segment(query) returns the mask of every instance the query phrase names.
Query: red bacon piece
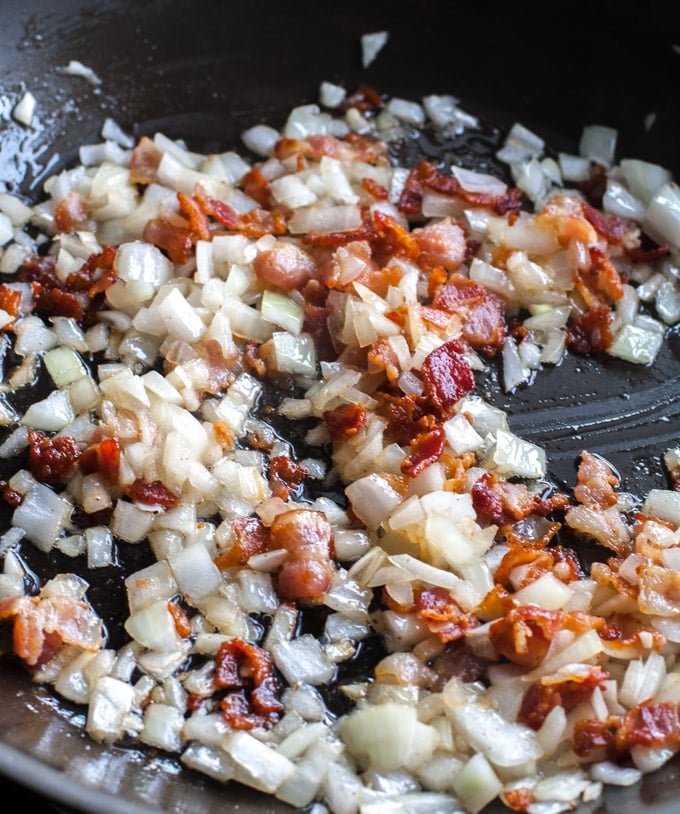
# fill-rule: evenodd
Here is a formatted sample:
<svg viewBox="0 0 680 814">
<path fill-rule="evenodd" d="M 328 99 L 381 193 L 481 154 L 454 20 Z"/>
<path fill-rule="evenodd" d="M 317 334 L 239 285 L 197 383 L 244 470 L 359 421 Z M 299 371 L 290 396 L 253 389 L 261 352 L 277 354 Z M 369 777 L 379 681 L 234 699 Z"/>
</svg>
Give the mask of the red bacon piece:
<svg viewBox="0 0 680 814">
<path fill-rule="evenodd" d="M 18 317 L 21 300 L 21 293 L 18 289 L 14 289 L 0 283 L 0 308 L 12 317 L 12 321 L 3 327 L 3 331 L 12 328 L 14 324 L 14 320 Z"/>
<path fill-rule="evenodd" d="M 162 482 L 157 480 L 149 482 L 139 478 L 127 487 L 126 492 L 127 496 L 131 499 L 145 505 L 153 506 L 157 505 L 167 508 L 173 508 L 179 504 L 180 500 L 179 496 L 167 488 Z"/>
<path fill-rule="evenodd" d="M 610 326 L 612 317 L 610 309 L 606 307 L 595 307 L 574 319 L 572 323 L 567 329 L 567 345 L 573 352 L 584 355 L 603 352 L 612 345 L 613 339 Z"/>
<path fill-rule="evenodd" d="M 465 612 L 452 597 L 449 591 L 439 586 L 419 591 L 416 601 L 418 614 L 426 621 L 430 630 L 443 642 L 450 642 L 455 641 L 465 636 L 466 632 L 478 624 L 477 618 L 474 614 Z"/>
<path fill-rule="evenodd" d="M 303 482 L 308 473 L 304 467 L 296 463 L 289 457 L 285 455 L 280 455 L 272 458 L 270 465 L 269 478 L 269 483 L 273 494 L 284 500 L 288 498 L 291 491 L 296 492 L 298 488 Z"/>
<path fill-rule="evenodd" d="M 366 410 L 363 404 L 348 403 L 342 404 L 331 410 L 328 410 L 323 413 L 323 418 L 332 436 L 336 440 L 346 440 L 356 435 L 365 424 L 366 420 Z"/>
<path fill-rule="evenodd" d="M 28 468 L 37 480 L 47 484 L 58 484 L 65 483 L 73 472 L 81 455 L 81 450 L 76 440 L 69 436 L 49 437 L 37 431 L 30 429 L 28 435 L 29 446 L 28 459 Z"/>
<path fill-rule="evenodd" d="M 458 401 L 473 390 L 475 386 L 475 380 L 471 369 L 464 357 L 463 347 L 455 340 L 450 340 L 431 352 L 425 359 L 422 366 L 422 372 L 427 394 L 433 403 L 445 414 L 449 414 L 453 409 Z"/>
<path fill-rule="evenodd" d="M 537 730 L 541 727 L 550 711 L 557 706 L 562 706 L 567 713 L 579 704 L 589 699 L 596 688 L 609 678 L 609 674 L 597 666 L 593 666 L 582 674 L 572 676 L 563 680 L 549 683 L 538 682 L 531 684 L 524 695 L 516 721 Z"/>
<path fill-rule="evenodd" d="M 444 449 L 446 441 L 444 430 L 440 427 L 436 427 L 427 432 L 419 434 L 413 439 L 410 452 L 401 464 L 401 472 L 409 477 L 414 478 L 428 466 L 435 462 L 441 455 Z"/>
<path fill-rule="evenodd" d="M 105 438 L 86 447 L 79 458 L 79 466 L 84 474 L 90 474 L 98 471 L 109 483 L 116 483 L 118 479 L 120 463 L 120 445 L 118 439 L 114 438 Z"/>
<path fill-rule="evenodd" d="M 256 517 L 236 517 L 230 520 L 230 524 L 235 534 L 235 539 L 231 548 L 226 552 L 218 556 L 215 560 L 216 565 L 222 569 L 246 565 L 251 556 L 262 552 L 267 549 L 269 538 L 267 530 L 260 519 Z"/>
<path fill-rule="evenodd" d="M 218 689 L 227 691 L 221 702 L 221 708 L 224 719 L 234 729 L 248 730 L 256 728 L 269 728 L 277 721 L 284 708 L 278 699 L 279 689 L 278 683 L 273 673 L 273 663 L 271 657 L 267 651 L 239 638 L 233 638 L 221 644 L 215 659 L 215 684 Z"/>
</svg>

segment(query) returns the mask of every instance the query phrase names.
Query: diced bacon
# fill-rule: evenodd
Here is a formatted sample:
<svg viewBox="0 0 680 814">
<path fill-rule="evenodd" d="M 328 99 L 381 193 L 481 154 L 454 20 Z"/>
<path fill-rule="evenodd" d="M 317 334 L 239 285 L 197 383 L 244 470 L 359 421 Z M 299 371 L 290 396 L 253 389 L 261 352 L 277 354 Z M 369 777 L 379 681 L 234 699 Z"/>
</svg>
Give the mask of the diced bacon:
<svg viewBox="0 0 680 814">
<path fill-rule="evenodd" d="M 596 354 L 607 350 L 612 345 L 613 337 L 611 330 L 612 313 L 608 307 L 594 307 L 585 313 L 576 317 L 567 329 L 567 345 L 573 352 L 584 355 Z"/>
<path fill-rule="evenodd" d="M 546 610 L 536 606 L 521 606 L 513 608 L 505 617 L 493 621 L 489 628 L 489 636 L 491 643 L 499 654 L 522 667 L 532 669 L 541 664 L 556 633 L 561 630 L 568 630 L 581 633 L 591 629 L 598 630 L 605 627 L 605 621 L 599 617 L 590 616 L 580 612 L 568 612 Z"/>
<path fill-rule="evenodd" d="M 456 340 L 450 340 L 431 352 L 425 359 L 422 366 L 422 372 L 427 392 L 432 402 L 446 414 L 450 413 L 458 401 L 473 390 L 475 385 L 474 377 L 471 369 L 464 357 L 463 347 Z"/>
<path fill-rule="evenodd" d="M 120 466 L 120 444 L 118 438 L 105 438 L 92 443 L 84 449 L 79 459 L 79 467 L 84 474 L 91 474 L 98 471 L 110 483 L 116 483 L 118 479 Z"/>
<path fill-rule="evenodd" d="M 582 665 L 573 665 L 570 674 L 547 677 L 530 685 L 523 697 L 517 720 L 535 730 L 540 729 L 550 711 L 557 706 L 562 706 L 567 713 L 581 703 L 590 699 L 595 689 L 608 679 L 609 675 L 598 666 Z"/>
<path fill-rule="evenodd" d="M 297 493 L 305 478 L 309 472 L 302 466 L 294 461 L 287 455 L 279 455 L 273 457 L 270 463 L 269 484 L 273 495 L 284 500 L 288 499 L 291 492 Z"/>
<path fill-rule="evenodd" d="M 435 462 L 443 453 L 446 441 L 445 433 L 441 427 L 436 427 L 431 430 L 420 434 L 413 439 L 410 452 L 401 464 L 402 473 L 412 478 L 416 477 L 428 466 Z"/>
<path fill-rule="evenodd" d="M 63 199 L 59 201 L 55 207 L 54 217 L 56 228 L 61 232 L 69 233 L 74 231 L 87 217 L 89 210 L 89 205 L 85 198 L 77 192 L 73 191 L 67 194 Z"/>
<path fill-rule="evenodd" d="M 145 185 L 152 183 L 156 180 L 158 167 L 162 158 L 162 153 L 156 146 L 152 139 L 144 135 L 137 143 L 132 152 L 130 164 L 130 183 Z"/>
<path fill-rule="evenodd" d="M 253 269 L 258 278 L 264 282 L 284 291 L 289 291 L 302 288 L 316 274 L 316 264 L 313 258 L 306 252 L 294 244 L 280 241 L 272 248 L 258 253 L 253 261 Z"/>
<path fill-rule="evenodd" d="M 288 553 L 288 557 L 279 570 L 277 578 L 277 591 L 282 601 L 294 601 L 309 605 L 318 602 L 330 586 L 334 570 L 332 532 L 330 524 L 322 512 L 302 509 L 293 509 L 277 515 L 270 528 L 270 545 L 271 549 L 284 548 Z"/>
<path fill-rule="evenodd" d="M 366 410 L 363 404 L 347 403 L 349 404 L 342 404 L 333 409 L 324 412 L 323 418 L 331 434 L 335 440 L 346 440 L 356 435 L 365 424 L 366 420 Z"/>
<path fill-rule="evenodd" d="M 179 501 L 179 496 L 170 490 L 161 482 L 156 480 L 150 482 L 139 478 L 127 487 L 126 492 L 127 496 L 132 500 L 150 506 L 161 506 L 165 508 L 172 508 L 178 505 Z"/>
<path fill-rule="evenodd" d="M 61 484 L 66 482 L 75 470 L 81 454 L 81 449 L 76 439 L 70 436 L 59 436 L 51 438 L 35 430 L 29 430 L 28 437 L 29 444 L 28 467 L 35 478 L 43 483 L 50 484 Z"/>
<path fill-rule="evenodd" d="M 607 508 L 615 504 L 618 499 L 613 487 L 619 484 L 618 478 L 609 465 L 602 458 L 583 450 L 577 474 L 578 483 L 574 488 L 574 496 L 579 503 L 592 507 Z"/>
<path fill-rule="evenodd" d="M 413 230 L 412 235 L 419 248 L 418 262 L 426 268 L 431 268 L 439 266 L 449 271 L 455 271 L 460 267 L 466 257 L 466 237 L 464 229 L 449 217 L 439 221 Z"/>
<path fill-rule="evenodd" d="M 426 621 L 429 628 L 442 642 L 449 642 L 457 640 L 465 636 L 467 631 L 477 626 L 478 621 L 474 613 L 466 613 L 458 604 L 446 589 L 436 587 L 422 590 L 418 594 L 416 602 L 419 615 Z"/>
<path fill-rule="evenodd" d="M 148 222 L 143 231 L 143 240 L 152 244 L 166 253 L 171 261 L 179 265 L 185 264 L 191 256 L 193 248 L 192 231 L 185 219 L 178 216 L 154 218 Z"/>
<path fill-rule="evenodd" d="M 3 326 L 3 330 L 8 330 L 14 327 L 14 321 L 19 315 L 19 310 L 21 302 L 21 292 L 17 289 L 12 288 L 0 283 L 0 308 L 8 314 L 13 319 L 9 323 Z"/>
<path fill-rule="evenodd" d="M 235 517 L 228 522 L 234 533 L 233 543 L 229 550 L 217 557 L 215 562 L 219 568 L 224 569 L 245 565 L 251 557 L 266 550 L 269 542 L 269 536 L 268 531 L 260 519 L 256 517 Z"/>
<path fill-rule="evenodd" d="M 62 644 L 69 644 L 94 653 L 104 645 L 102 621 L 87 602 L 68 596 L 54 596 L 42 597 L 14 596 L 0 601 L 0 620 L 13 620 L 13 652 L 30 668 L 38 667 L 48 661 Z"/>
<path fill-rule="evenodd" d="M 283 710 L 283 706 L 279 700 L 280 687 L 273 671 L 273 663 L 271 657 L 267 651 L 255 645 L 238 638 L 233 638 L 221 644 L 215 659 L 215 685 L 218 690 L 227 690 L 220 704 L 224 719 L 232 729 L 243 730 L 269 728 L 278 720 Z"/>
</svg>

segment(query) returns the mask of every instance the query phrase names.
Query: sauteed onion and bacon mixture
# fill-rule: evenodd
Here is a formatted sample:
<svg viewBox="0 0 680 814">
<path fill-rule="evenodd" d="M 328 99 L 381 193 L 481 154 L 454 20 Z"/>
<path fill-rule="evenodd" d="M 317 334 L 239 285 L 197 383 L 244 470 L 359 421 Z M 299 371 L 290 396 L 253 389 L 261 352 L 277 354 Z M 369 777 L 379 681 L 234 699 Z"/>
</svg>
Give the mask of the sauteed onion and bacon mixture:
<svg viewBox="0 0 680 814">
<path fill-rule="evenodd" d="M 668 170 L 633 158 L 615 162 L 611 130 L 586 127 L 578 154 L 551 155 L 537 135 L 515 124 L 495 153 L 508 176 L 423 159 L 407 167 L 394 158 L 393 145 L 419 128 L 454 137 L 481 127 L 451 96 L 429 96 L 418 103 L 323 83 L 320 104 L 296 107 L 280 130 L 259 124 L 242 134 L 246 150 L 204 155 L 159 132 L 133 141 L 109 121 L 102 142 L 82 146 L 78 164 L 49 178 L 39 204 L 0 193 L 0 317 L 5 371 L 0 406 L 7 525 L 0 539 L 4 563 L 0 592 L 4 656 L 86 712 L 85 729 L 98 742 L 132 743 L 176 755 L 187 769 L 254 787 L 292 806 L 334 813 L 477 812 L 496 799 L 512 810 L 552 814 L 598 798 L 605 784 L 628 785 L 667 762 L 680 747 L 680 501 L 677 450 L 665 452 L 670 486 L 633 501 L 598 451 L 583 449 L 571 495 L 550 487 L 545 450 L 513 433 L 506 414 L 476 394 L 476 380 L 498 362 L 509 393 L 570 353 L 615 356 L 632 364 L 653 364 L 668 329 L 680 319 L 678 190 Z M 149 550 L 149 564 L 127 575 L 124 643 L 112 647 L 106 620 L 90 601 L 88 576 L 117 563 L 117 553 L 135 545 Z M 26 546 L 74 564 L 36 585 L 24 563 Z M 364 676 L 349 669 L 367 651 L 376 657 Z M 581 542 L 600 552 L 588 566 L 577 551 Z M 16 396 L 34 391 L 27 409 Z"/>
</svg>

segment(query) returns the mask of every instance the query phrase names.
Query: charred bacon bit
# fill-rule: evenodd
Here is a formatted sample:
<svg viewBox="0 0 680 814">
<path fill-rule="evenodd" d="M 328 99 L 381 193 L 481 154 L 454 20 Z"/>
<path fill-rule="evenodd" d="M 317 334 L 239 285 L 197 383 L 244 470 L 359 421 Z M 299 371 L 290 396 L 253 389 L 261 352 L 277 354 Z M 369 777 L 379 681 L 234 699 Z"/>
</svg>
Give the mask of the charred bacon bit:
<svg viewBox="0 0 680 814">
<path fill-rule="evenodd" d="M 70 596 L 43 597 L 16 596 L 0 600 L 0 620 L 13 620 L 13 651 L 28 668 L 36 668 L 49 661 L 62 644 L 69 644 L 94 653 L 101 648 L 104 642 L 102 622 L 88 603 Z"/>
<path fill-rule="evenodd" d="M 179 496 L 167 488 L 161 481 L 155 480 L 150 482 L 139 478 L 127 487 L 125 494 L 132 500 L 150 506 L 160 506 L 167 509 L 173 508 L 178 505 L 180 500 Z"/>
<path fill-rule="evenodd" d="M 475 386 L 475 380 L 471 369 L 464 357 L 464 351 L 461 345 L 455 340 L 449 340 L 429 354 L 425 359 L 422 366 L 422 372 L 427 393 L 431 401 L 446 415 L 450 414 L 458 401 L 473 390 Z"/>
<path fill-rule="evenodd" d="M 275 549 L 284 549 L 289 553 L 277 575 L 277 592 L 282 601 L 292 601 L 307 604 L 317 603 L 329 588 L 335 571 L 333 557 L 332 529 L 323 512 L 301 509 L 293 509 L 278 515 L 274 520 L 270 528 L 270 548 Z"/>
<path fill-rule="evenodd" d="M 581 719 L 575 722 L 572 738 L 572 748 L 578 757 L 592 759 L 604 759 L 616 756 L 616 732 L 620 724 L 620 719 L 616 716 L 612 716 L 604 722 L 598 719 Z"/>
<path fill-rule="evenodd" d="M 56 228 L 61 232 L 69 233 L 74 231 L 87 217 L 89 210 L 89 205 L 83 196 L 72 190 L 62 199 L 56 204 L 54 214 L 54 220 Z"/>
<path fill-rule="evenodd" d="M 215 562 L 220 569 L 226 569 L 238 566 L 244 566 L 252 556 L 261 553 L 267 549 L 269 541 L 268 531 L 260 519 L 256 517 L 236 517 L 229 520 L 234 533 L 234 541 L 230 549 L 216 558 Z"/>
<path fill-rule="evenodd" d="M 269 484 L 272 491 L 273 495 L 285 500 L 289 497 L 291 492 L 297 493 L 306 476 L 308 475 L 308 471 L 302 466 L 293 461 L 289 456 L 283 455 L 272 457 L 270 464 L 269 477 Z"/>
<path fill-rule="evenodd" d="M 626 248 L 626 254 L 633 263 L 652 263 L 659 259 L 666 257 L 671 253 L 670 247 L 666 245 L 662 245 L 647 249 L 642 249 Z"/>
<path fill-rule="evenodd" d="M 83 450 L 79 460 L 80 469 L 85 474 L 91 474 L 98 471 L 109 483 L 117 483 L 120 467 L 120 443 L 116 437 L 106 438 L 91 444 Z"/>
<path fill-rule="evenodd" d="M 570 350 L 581 355 L 597 354 L 605 351 L 612 345 L 613 339 L 610 326 L 612 317 L 610 309 L 606 307 L 596 307 L 583 314 L 576 317 L 567 329 L 567 344 Z"/>
<path fill-rule="evenodd" d="M 357 434 L 365 424 L 366 420 L 366 410 L 363 404 L 356 403 L 340 404 L 332 410 L 328 410 L 323 413 L 323 418 L 328 428 L 331 435 L 335 440 L 340 441 L 346 440 Z"/>
<path fill-rule="evenodd" d="M 388 404 L 388 428 L 399 444 L 408 444 L 421 433 L 431 430 L 438 424 L 433 414 L 426 410 L 425 400 L 417 398 L 414 394 L 407 394 L 403 396 L 394 396 L 382 392 L 382 397 Z"/>
<path fill-rule="evenodd" d="M 591 223 L 598 233 L 610 243 L 618 243 L 630 229 L 627 223 L 620 218 L 615 216 L 606 217 L 603 213 L 586 202 L 585 201 L 582 205 L 584 217 Z"/>
<path fill-rule="evenodd" d="M 215 667 L 215 684 L 218 690 L 228 690 L 221 702 L 221 708 L 224 719 L 234 729 L 248 730 L 258 728 L 270 728 L 278 719 L 283 711 L 283 707 L 278 698 L 280 690 L 277 680 L 273 672 L 273 665 L 271 657 L 267 651 L 241 639 L 233 638 L 221 644 L 216 656 Z"/>
<path fill-rule="evenodd" d="M 31 429 L 28 433 L 29 450 L 28 455 L 28 466 L 29 470 L 37 480 L 43 483 L 52 485 L 65 483 L 75 470 L 81 454 L 81 449 L 76 439 L 70 436 L 60 436 L 51 438 L 37 431 Z"/>
<path fill-rule="evenodd" d="M 575 672 L 571 675 L 560 680 L 541 681 L 531 684 L 524 695 L 517 718 L 518 722 L 524 724 L 537 731 L 541 727 L 550 711 L 557 706 L 562 706 L 567 714 L 579 704 L 590 699 L 596 687 L 600 686 L 609 678 L 609 674 L 597 666 L 588 666 L 584 665 L 585 669 Z"/>
<path fill-rule="evenodd" d="M 401 472 L 409 477 L 414 478 L 428 466 L 438 460 L 444 450 L 446 439 L 444 431 L 441 427 L 436 427 L 431 430 L 420 434 L 413 439 L 410 452 L 401 464 Z"/>
<path fill-rule="evenodd" d="M 440 587 L 434 587 L 419 592 L 416 600 L 417 612 L 426 622 L 431 632 L 444 642 L 456 641 L 466 635 L 467 631 L 477 626 L 478 622 L 477 617 L 472 613 L 466 613 L 453 598 L 448 590 Z"/>
</svg>

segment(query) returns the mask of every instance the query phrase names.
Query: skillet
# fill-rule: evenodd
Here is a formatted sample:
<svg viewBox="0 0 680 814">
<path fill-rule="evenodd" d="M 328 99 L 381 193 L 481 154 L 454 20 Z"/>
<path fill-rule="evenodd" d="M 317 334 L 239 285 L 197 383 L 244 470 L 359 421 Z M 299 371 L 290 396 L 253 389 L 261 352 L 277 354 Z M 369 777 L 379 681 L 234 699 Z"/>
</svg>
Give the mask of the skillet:
<svg viewBox="0 0 680 814">
<path fill-rule="evenodd" d="M 619 130 L 618 154 L 656 162 L 679 174 L 677 86 L 680 78 L 679 23 L 672 4 L 608 2 L 561 5 L 514 3 L 497 7 L 449 0 L 324 4 L 307 0 L 291 3 L 152 0 L 144 4 L 128 0 L 4 0 L 0 48 L 0 181 L 34 198 L 43 179 L 75 159 L 79 144 L 97 141 L 103 119 L 110 116 L 134 136 L 161 130 L 201 151 L 239 148 L 239 132 L 258 121 L 279 126 L 292 106 L 316 101 L 322 79 L 353 88 L 362 81 L 385 94 L 417 99 L 428 93 L 451 93 L 460 99 L 462 108 L 502 127 L 520 121 L 558 149 L 575 151 L 582 126 L 597 122 Z M 36 791 L 45 804 L 104 814 L 162 812 L 204 814 L 232 810 L 265 814 L 287 811 L 287 807 L 245 789 L 220 786 L 183 770 L 161 755 L 91 743 L 81 734 L 82 714 L 56 703 L 50 694 L 14 672 L 0 672 L 0 771 L 7 781 L 1 788 Z M 493 376 L 479 383 L 480 394 L 509 412 L 511 426 L 520 435 L 547 448 L 551 477 L 561 490 L 574 483 L 576 459 L 583 448 L 604 455 L 620 473 L 623 489 L 638 494 L 667 485 L 661 462 L 662 453 L 680 438 L 680 339 L 672 331 L 654 367 L 632 369 L 624 363 L 570 357 L 554 370 L 540 372 L 533 386 L 508 396 Z M 632 788 L 610 789 L 596 807 L 597 812 L 668 814 L 676 809 L 677 761 Z M 35 126 L 29 131 L 12 122 L 9 110 L 25 89 L 31 89 L 38 102 Z M 360 34 L 387 29 L 389 42 L 370 67 L 361 67 Z M 79 60 L 103 79 L 99 87 L 58 71 L 71 60 Z"/>
</svg>

